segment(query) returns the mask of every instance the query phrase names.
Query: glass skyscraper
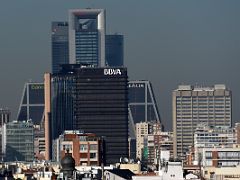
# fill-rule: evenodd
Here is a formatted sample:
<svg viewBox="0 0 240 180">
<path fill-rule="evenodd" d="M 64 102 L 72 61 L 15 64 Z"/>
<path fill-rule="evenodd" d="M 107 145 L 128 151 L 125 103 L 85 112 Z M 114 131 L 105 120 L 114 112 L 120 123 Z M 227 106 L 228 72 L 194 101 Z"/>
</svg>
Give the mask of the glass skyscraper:
<svg viewBox="0 0 240 180">
<path fill-rule="evenodd" d="M 87 64 L 93 67 L 105 67 L 105 10 L 101 9 L 73 9 L 69 11 L 69 51 L 70 63 L 75 64 L 75 63 L 80 64 Z"/>
<path fill-rule="evenodd" d="M 82 130 L 87 133 L 93 133 L 104 139 L 105 146 L 104 151 L 105 163 L 108 164 L 119 162 L 120 157 L 128 157 L 128 92 L 127 83 L 128 77 L 126 68 L 101 68 L 83 67 L 79 64 L 64 65 L 61 73 L 53 74 L 51 78 L 51 90 L 51 122 L 52 138 L 53 140 L 65 130 L 73 129 L 78 130 Z"/>
<path fill-rule="evenodd" d="M 76 83 L 77 84 L 75 110 L 76 121 L 75 127 L 78 129 L 82 129 L 86 132 L 90 133 L 91 132 L 96 134 L 96 135 L 104 138 L 105 146 L 105 154 L 106 164 L 111 164 L 119 162 L 120 157 L 128 157 L 128 105 L 127 72 L 126 68 L 119 68 L 115 69 L 101 68 L 94 69 L 90 68 L 81 68 L 83 69 L 78 69 Z"/>
<path fill-rule="evenodd" d="M 3 142 L 4 146 L 3 150 L 4 158 L 5 161 L 33 161 L 34 157 L 34 130 L 33 125 L 31 121 L 14 121 L 8 123 L 3 126 L 2 130 Z"/>
<path fill-rule="evenodd" d="M 29 82 L 27 83 L 26 83 L 23 90 L 23 94 L 21 100 L 20 107 L 19 105 L 19 110 L 17 116 L 17 120 L 20 121 L 30 120 L 31 119 L 34 124 L 41 124 L 42 120 L 43 120 L 44 106 L 44 85 L 43 83 Z"/>
<path fill-rule="evenodd" d="M 52 73 L 57 73 L 61 69 L 60 65 L 63 64 L 68 64 L 69 62 L 69 50 L 68 45 L 69 47 L 68 34 L 68 23 L 66 22 L 52 22 L 52 33 L 51 37 L 52 49 Z"/>
<path fill-rule="evenodd" d="M 73 128 L 74 113 L 74 109 L 75 87 L 75 79 L 74 75 L 60 72 L 58 75 L 53 75 L 51 79 L 51 95 L 52 93 L 51 100 L 51 105 L 52 103 L 51 110 L 51 117 L 52 121 L 51 122 L 52 138 L 55 139 L 65 130 L 72 130 Z"/>
<path fill-rule="evenodd" d="M 124 65 L 124 60 L 123 62 L 124 57 L 122 56 L 124 56 L 123 35 L 114 34 L 112 35 L 106 35 L 105 44 L 106 42 L 106 65 L 111 67 L 122 66 Z"/>
<path fill-rule="evenodd" d="M 52 22 L 52 73 L 58 73 L 61 69 L 61 64 L 69 64 L 67 63 L 76 64 L 82 64 L 89 65 L 92 67 L 103 67 L 107 66 L 112 67 L 119 66 L 123 66 L 123 58 L 124 52 L 123 39 L 123 35 L 115 34 L 109 35 L 105 35 L 105 10 L 101 9 L 74 9 L 69 11 L 69 22 Z"/>
<path fill-rule="evenodd" d="M 51 145 L 50 139 L 56 138 L 63 130 L 75 128 L 80 128 L 78 124 L 80 121 L 76 119 L 79 118 L 79 113 L 87 108 L 82 109 L 80 104 L 76 104 L 81 100 L 77 100 L 80 91 L 77 82 L 80 78 L 80 76 L 76 71 L 76 69 L 85 69 L 80 67 L 85 66 L 86 69 L 93 68 L 92 77 L 95 72 L 100 76 L 95 78 L 96 82 L 102 78 L 99 73 L 100 71 L 104 72 L 104 70 L 97 70 L 97 68 L 102 68 L 112 66 L 123 66 L 123 35 L 106 35 L 105 13 L 105 9 L 86 9 L 75 9 L 69 10 L 69 18 L 68 23 L 60 22 L 56 22 L 52 24 L 52 44 L 54 39 L 58 40 L 56 46 L 52 46 L 52 56 L 53 60 L 52 69 L 53 74 L 45 74 L 45 96 L 45 126 L 46 148 L 46 159 L 50 159 L 51 150 L 49 148 Z M 113 68 L 111 69 L 106 69 L 106 75 L 104 75 L 106 83 L 110 77 L 117 77 L 116 74 L 118 74 L 120 69 Z M 114 150 L 111 149 L 107 149 L 107 155 L 112 153 L 112 150 L 116 155 L 111 154 L 111 158 L 107 156 L 107 163 L 112 159 L 117 162 L 116 147 L 112 143 Z M 113 84 L 109 83 L 109 88 L 111 88 L 122 84 L 116 80 Z M 69 56 L 68 63 L 64 63 L 67 61 L 62 61 L 60 55 L 65 60 L 68 53 Z M 124 67 L 122 77 L 127 79 L 126 70 Z M 109 142 L 113 143 L 114 142 L 108 138 L 106 139 L 107 147 L 109 147 Z M 124 151 L 122 151 L 123 155 L 128 154 L 125 150 L 126 146 L 122 144 Z M 118 105 L 124 101 L 113 100 Z M 107 109 L 103 102 L 100 109 Z M 100 106 L 96 100 L 92 105 Z M 59 64 L 67 64 L 71 63 L 60 68 Z M 107 92 L 107 86 L 105 86 L 103 90 Z M 128 123 L 128 117 L 123 119 Z M 100 85 L 104 85 L 103 80 L 102 79 Z M 68 46 L 66 46 L 66 41 L 68 41 Z M 115 97 L 119 97 L 117 93 Z M 122 91 L 121 91 L 121 93 L 127 93 Z M 105 94 L 106 97 L 110 95 Z M 84 101 L 86 104 L 88 101 Z M 108 108 L 108 114 L 110 111 Z M 126 113 L 124 111 L 120 113 Z M 106 112 L 100 112 L 104 114 Z M 103 91 L 100 93 L 104 94 Z M 94 95 L 98 96 L 99 94 Z"/>
</svg>

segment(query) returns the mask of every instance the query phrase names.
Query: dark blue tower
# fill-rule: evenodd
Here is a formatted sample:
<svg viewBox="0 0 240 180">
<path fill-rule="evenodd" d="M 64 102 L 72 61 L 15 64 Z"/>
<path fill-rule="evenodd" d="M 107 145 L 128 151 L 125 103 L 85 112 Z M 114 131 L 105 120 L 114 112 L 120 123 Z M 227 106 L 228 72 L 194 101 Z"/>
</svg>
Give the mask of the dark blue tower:
<svg viewBox="0 0 240 180">
<path fill-rule="evenodd" d="M 119 66 L 123 66 L 124 64 L 124 60 L 123 62 L 124 56 L 124 48 L 123 43 L 124 45 L 123 39 L 123 35 L 113 34 L 115 35 L 106 35 L 105 41 L 106 49 L 106 65 L 112 67 Z"/>
<path fill-rule="evenodd" d="M 60 69 L 60 65 L 63 64 L 68 64 L 69 62 L 69 52 L 68 29 L 68 23 L 66 22 L 52 22 L 52 73 L 58 73 Z"/>
</svg>

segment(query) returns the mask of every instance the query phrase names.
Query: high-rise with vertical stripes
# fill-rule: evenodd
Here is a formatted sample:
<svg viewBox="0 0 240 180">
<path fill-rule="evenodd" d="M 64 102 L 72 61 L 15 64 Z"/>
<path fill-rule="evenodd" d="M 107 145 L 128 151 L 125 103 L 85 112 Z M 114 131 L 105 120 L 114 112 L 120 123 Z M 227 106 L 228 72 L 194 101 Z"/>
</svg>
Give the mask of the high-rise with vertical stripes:
<svg viewBox="0 0 240 180">
<path fill-rule="evenodd" d="M 87 133 L 93 133 L 105 140 L 104 141 L 103 150 L 105 164 L 110 164 L 117 163 L 121 157 L 128 157 L 128 83 L 127 68 L 101 68 L 83 67 L 79 64 L 71 64 L 67 65 L 64 65 L 61 73 L 51 75 L 45 74 L 45 99 L 46 97 L 45 113 L 47 113 L 45 117 L 45 135 L 47 144 L 47 156 L 50 157 L 51 150 L 48 150 L 51 146 L 51 140 L 55 141 L 60 134 L 65 130 L 82 130 Z"/>
<path fill-rule="evenodd" d="M 188 151 L 189 147 L 193 145 L 194 137 L 194 133 L 196 128 L 198 124 L 203 123 L 210 126 L 231 126 L 232 120 L 232 104 L 231 100 L 232 98 L 232 94 L 230 90 L 225 87 L 227 86 L 219 84 L 221 85 L 214 85 L 214 87 L 199 87 L 188 85 L 180 85 L 177 89 L 173 91 L 172 96 L 172 106 L 174 142 L 174 157 L 182 159 L 185 157 L 185 153 Z"/>
<path fill-rule="evenodd" d="M 70 9 L 69 12 L 69 53 L 70 63 L 75 64 L 75 63 L 80 64 L 88 64 L 94 67 L 105 67 L 105 30 L 106 32 L 105 23 L 105 9 Z"/>
</svg>

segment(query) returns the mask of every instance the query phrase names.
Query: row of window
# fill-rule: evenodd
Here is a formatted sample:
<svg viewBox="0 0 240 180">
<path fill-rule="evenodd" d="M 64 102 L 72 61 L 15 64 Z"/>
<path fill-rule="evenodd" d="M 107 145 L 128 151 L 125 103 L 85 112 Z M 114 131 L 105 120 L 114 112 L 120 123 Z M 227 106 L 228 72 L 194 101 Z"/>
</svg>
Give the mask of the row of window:
<svg viewBox="0 0 240 180">
<path fill-rule="evenodd" d="M 96 150 L 98 150 L 98 145 L 96 144 L 90 144 L 88 147 L 88 144 L 80 144 L 80 151 Z M 62 145 L 62 149 L 60 150 L 67 150 L 67 149 L 71 151 L 72 149 L 72 145 L 66 144 L 68 145 Z"/>
</svg>

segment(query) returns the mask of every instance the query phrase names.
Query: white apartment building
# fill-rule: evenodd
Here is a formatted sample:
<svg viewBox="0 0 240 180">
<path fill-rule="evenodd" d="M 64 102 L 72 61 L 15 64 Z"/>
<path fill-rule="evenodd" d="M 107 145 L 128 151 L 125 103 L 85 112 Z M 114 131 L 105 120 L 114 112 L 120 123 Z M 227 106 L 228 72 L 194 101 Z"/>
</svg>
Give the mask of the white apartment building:
<svg viewBox="0 0 240 180">
<path fill-rule="evenodd" d="M 156 122 L 139 122 L 141 123 L 136 123 L 136 145 L 137 157 L 141 160 L 145 159 L 146 160 L 150 163 L 156 163 L 156 160 L 157 154 L 160 148 L 160 138 L 159 138 L 161 131 L 161 127 L 160 123 Z"/>
<path fill-rule="evenodd" d="M 194 135 L 194 146 L 195 164 L 197 165 L 198 163 L 200 154 L 202 154 L 202 149 L 205 148 L 214 148 L 229 147 L 233 147 L 236 142 L 236 138 L 234 133 L 234 129 L 227 126 L 222 126 L 210 127 L 205 125 L 201 125 L 197 127 L 195 132 Z"/>
</svg>

